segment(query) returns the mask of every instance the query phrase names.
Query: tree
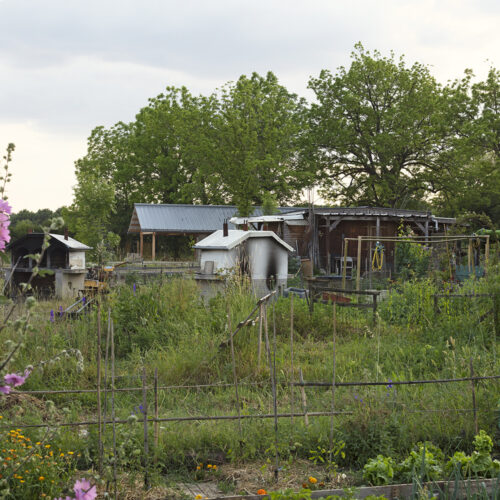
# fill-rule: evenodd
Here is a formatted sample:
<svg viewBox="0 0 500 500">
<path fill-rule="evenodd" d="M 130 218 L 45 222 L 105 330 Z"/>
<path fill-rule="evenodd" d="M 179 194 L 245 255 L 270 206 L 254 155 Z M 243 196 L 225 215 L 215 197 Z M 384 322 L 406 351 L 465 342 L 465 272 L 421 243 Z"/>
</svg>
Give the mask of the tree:
<svg viewBox="0 0 500 500">
<path fill-rule="evenodd" d="M 318 102 L 310 106 L 310 132 L 303 155 L 316 169 L 323 197 L 329 200 L 340 203 L 397 207 L 419 207 L 428 192 L 438 189 L 432 183 L 443 167 L 441 157 L 450 147 L 449 141 L 453 134 L 450 124 L 448 103 L 442 88 L 431 75 L 427 67 L 417 62 L 408 68 L 402 56 L 397 62 L 392 53 L 389 58 L 365 50 L 361 44 L 357 44 L 353 53 L 350 68 L 340 67 L 335 75 L 324 69 L 318 77 L 310 79 L 309 86 L 315 93 Z"/>
<path fill-rule="evenodd" d="M 109 240 L 112 245 L 116 245 L 116 235 L 108 230 L 111 216 L 115 210 L 115 192 L 113 182 L 102 178 L 97 172 L 78 172 L 78 184 L 74 190 L 74 201 L 70 208 L 63 208 L 63 218 L 75 233 L 76 239 L 92 247 L 91 258 L 95 258 L 100 261 L 103 254 L 103 245 Z"/>
<path fill-rule="evenodd" d="M 222 90 L 213 133 L 217 162 L 213 166 L 213 172 L 220 178 L 221 186 L 228 201 L 237 205 L 240 215 L 249 215 L 254 205 L 261 204 L 266 193 L 272 193 L 280 204 L 296 198 L 308 181 L 308 170 L 302 168 L 297 159 L 297 151 L 303 128 L 305 102 L 279 84 L 275 75 L 269 71 L 265 78 L 254 72 L 251 77 L 241 76 L 235 84 L 227 84 Z"/>
</svg>

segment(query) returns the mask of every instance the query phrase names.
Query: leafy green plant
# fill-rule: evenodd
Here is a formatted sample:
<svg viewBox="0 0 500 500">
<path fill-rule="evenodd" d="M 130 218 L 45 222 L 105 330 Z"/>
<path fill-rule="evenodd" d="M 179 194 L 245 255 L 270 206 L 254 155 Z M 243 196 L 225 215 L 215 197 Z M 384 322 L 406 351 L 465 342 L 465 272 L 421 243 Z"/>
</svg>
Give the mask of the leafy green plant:
<svg viewBox="0 0 500 500">
<path fill-rule="evenodd" d="M 363 470 L 363 479 L 376 486 L 389 484 L 392 482 L 394 475 L 394 471 L 396 464 L 394 460 L 390 457 L 385 457 L 382 455 L 378 455 L 377 457 L 368 461 Z"/>
<path fill-rule="evenodd" d="M 337 456 L 345 460 L 345 454 L 344 450 L 345 446 L 345 442 L 341 441 L 333 441 L 331 450 L 320 445 L 318 445 L 314 450 L 310 450 L 310 454 L 309 459 L 311 461 L 316 465 L 325 465 L 329 473 L 335 474 L 338 468 L 338 464 L 336 462 Z"/>
<path fill-rule="evenodd" d="M 440 459 L 443 455 L 442 451 L 434 446 L 429 446 L 429 443 L 418 443 L 418 449 L 411 451 L 409 456 L 402 462 L 399 468 L 399 473 L 405 481 L 411 482 L 415 477 L 419 477 L 423 480 L 430 481 L 438 480 L 443 474 L 443 470 L 441 465 L 442 461 Z"/>
</svg>

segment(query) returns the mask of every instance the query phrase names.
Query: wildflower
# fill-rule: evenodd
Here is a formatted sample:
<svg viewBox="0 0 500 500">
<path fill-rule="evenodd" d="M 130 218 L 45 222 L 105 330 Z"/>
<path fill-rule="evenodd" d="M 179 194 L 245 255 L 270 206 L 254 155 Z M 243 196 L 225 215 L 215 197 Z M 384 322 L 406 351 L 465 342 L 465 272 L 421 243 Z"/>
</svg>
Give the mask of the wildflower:
<svg viewBox="0 0 500 500">
<path fill-rule="evenodd" d="M 10 240 L 10 233 L 8 228 L 10 224 L 10 218 L 11 208 L 7 201 L 0 199 L 0 251 L 4 251 L 6 245 Z"/>
<path fill-rule="evenodd" d="M 257 492 L 258 495 L 267 495 L 267 491 L 264 489 L 259 489 Z"/>
<path fill-rule="evenodd" d="M 195 496 L 195 500 L 201 500 L 203 497 L 203 495 L 199 494 Z"/>
<path fill-rule="evenodd" d="M 25 370 L 24 375 L 20 375 L 15 373 L 7 374 L 4 377 L 5 383 L 12 387 L 16 387 L 24 384 L 30 373 L 28 370 Z M 20 433 L 20 430 L 16 431 Z"/>
<path fill-rule="evenodd" d="M 43 476 L 39 476 L 39 481 L 44 481 L 45 479 L 45 477 Z"/>
<path fill-rule="evenodd" d="M 45 445 L 45 448 L 50 448 L 50 446 L 52 445 L 49 444 Z"/>
<path fill-rule="evenodd" d="M 386 387 L 387 389 L 391 389 L 393 387 L 392 380 L 390 379 L 388 379 L 388 385 Z"/>
<path fill-rule="evenodd" d="M 196 468 L 196 470 L 201 470 L 201 466 L 199 464 Z"/>
<path fill-rule="evenodd" d="M 217 470 L 217 465 L 212 465 L 212 470 Z"/>
<path fill-rule="evenodd" d="M 59 307 L 59 314 L 62 318 L 63 314 L 63 307 L 61 304 Z"/>
<path fill-rule="evenodd" d="M 135 296 L 136 293 L 136 283 L 134 283 L 133 286 L 133 292 Z"/>
<path fill-rule="evenodd" d="M 311 484 L 313 484 L 317 483 L 317 479 L 311 476 L 308 479 Z"/>
<path fill-rule="evenodd" d="M 50 322 L 54 323 L 55 320 L 54 315 L 54 310 L 52 309 L 50 310 L 50 314 L 49 318 Z"/>
<path fill-rule="evenodd" d="M 210 464 L 208 464 L 207 467 L 209 469 L 211 469 L 213 466 Z"/>
<path fill-rule="evenodd" d="M 0 386 L 0 393 L 7 394 L 11 393 L 10 392 L 10 387 L 6 385 L 7 386 Z"/>
</svg>

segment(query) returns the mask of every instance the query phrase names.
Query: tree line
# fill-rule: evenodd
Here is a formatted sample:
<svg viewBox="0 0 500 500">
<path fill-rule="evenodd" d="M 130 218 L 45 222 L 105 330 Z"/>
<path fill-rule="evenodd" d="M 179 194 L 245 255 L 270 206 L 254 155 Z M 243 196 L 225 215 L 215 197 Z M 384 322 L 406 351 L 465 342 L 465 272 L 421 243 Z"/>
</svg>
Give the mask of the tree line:
<svg viewBox="0 0 500 500">
<path fill-rule="evenodd" d="M 74 203 L 62 212 L 79 239 L 93 245 L 111 231 L 122 236 L 126 234 L 134 202 L 159 203 L 236 204 L 241 215 L 249 215 L 253 206 L 265 203 L 299 204 L 305 189 L 315 186 L 327 203 L 350 206 L 363 205 L 434 210 L 441 215 L 456 216 L 466 212 L 485 214 L 497 226 L 500 221 L 500 71 L 492 67 L 484 81 L 475 81 L 471 70 L 466 70 L 463 78 L 443 85 L 434 78 L 426 65 L 418 63 L 409 66 L 404 59 L 369 51 L 358 43 L 352 53 L 349 67 L 340 67 L 334 72 L 324 70 L 308 81 L 315 97 L 312 103 L 287 90 L 273 73 L 245 75 L 208 95 L 194 95 L 185 87 L 169 87 L 140 110 L 132 123 L 119 122 L 108 128 L 97 126 L 89 136 L 87 154 L 76 162 L 77 185 L 74 190 Z"/>
</svg>

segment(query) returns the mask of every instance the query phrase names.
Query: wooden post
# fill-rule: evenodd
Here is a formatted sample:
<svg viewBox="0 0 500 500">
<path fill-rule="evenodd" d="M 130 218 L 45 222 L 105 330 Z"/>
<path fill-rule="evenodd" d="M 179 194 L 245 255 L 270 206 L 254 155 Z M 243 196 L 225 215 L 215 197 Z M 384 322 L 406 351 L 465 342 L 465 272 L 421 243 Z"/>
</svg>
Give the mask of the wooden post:
<svg viewBox="0 0 500 500">
<path fill-rule="evenodd" d="M 342 280 L 342 288 L 345 289 L 346 285 L 346 276 L 347 258 L 348 244 L 348 240 L 346 237 L 344 240 L 344 256 L 343 261 Z"/>
<path fill-rule="evenodd" d="M 372 307 L 373 311 L 372 310 L 373 316 L 373 324 L 375 325 L 377 321 L 377 294 L 373 294 L 373 303 Z"/>
<path fill-rule="evenodd" d="M 294 296 L 292 292 L 290 295 L 290 344 L 291 366 L 291 372 L 290 379 L 291 383 L 290 385 L 291 391 L 290 395 L 291 413 L 292 414 L 291 418 L 292 434 L 294 429 L 294 381 L 294 355 L 293 332 L 294 324 L 293 326 L 294 316 L 293 298 Z"/>
<path fill-rule="evenodd" d="M 159 438 L 159 431 L 158 418 L 159 414 L 158 391 L 158 370 L 159 369 L 155 368 L 154 377 L 154 410 L 155 414 L 154 431 L 154 441 L 155 449 L 158 450 Z M 155 462 L 156 460 L 156 453 L 155 455 Z"/>
<path fill-rule="evenodd" d="M 300 386 L 301 390 L 301 394 L 303 409 L 304 417 L 304 421 L 306 428 L 309 424 L 307 409 L 307 401 L 304 384 Z M 300 367 L 299 372 L 300 383 L 303 384 L 304 382 L 302 370 Z"/>
<path fill-rule="evenodd" d="M 478 426 L 478 420 L 476 404 L 476 400 L 475 381 L 471 379 L 472 397 L 473 413 L 475 434 L 477 435 L 479 433 Z M 474 376 L 473 363 L 472 358 L 470 358 L 470 377 L 473 378 Z"/>
<path fill-rule="evenodd" d="M 263 317 L 263 312 L 264 310 L 262 302 L 259 307 L 259 324 L 258 345 L 258 373 L 260 373 L 261 358 L 262 350 L 262 339 Z"/>
<path fill-rule="evenodd" d="M 380 217 L 377 216 L 376 221 L 376 237 L 379 238 L 380 236 Z"/>
<path fill-rule="evenodd" d="M 239 396 L 238 387 L 238 383 L 236 371 L 236 366 L 234 346 L 231 324 L 231 317 L 229 307 L 227 316 L 228 320 L 228 329 L 230 333 L 230 343 L 232 363 L 233 378 L 234 382 L 235 394 L 237 410 L 238 418 L 238 422 L 240 437 L 240 443 L 242 443 L 243 439 L 241 419 L 241 412 Z"/>
<path fill-rule="evenodd" d="M 142 378 L 142 402 L 143 424 L 144 446 L 144 461 L 143 461 L 145 473 L 144 480 L 144 486 L 147 491 L 149 488 L 148 461 L 149 449 L 148 436 L 147 403 L 146 373 L 145 367 L 143 365 Z"/>
<path fill-rule="evenodd" d="M 468 256 L 468 272 L 470 273 L 472 269 L 472 241 L 469 237 L 468 244 L 468 253 L 467 258 Z"/>
<path fill-rule="evenodd" d="M 358 234 L 358 240 L 357 257 L 357 261 L 356 265 L 357 267 L 356 286 L 356 290 L 359 291 L 360 289 L 361 269 L 361 260 L 362 240 L 362 236 Z"/>
<path fill-rule="evenodd" d="M 108 306 L 108 319 L 106 340 L 105 351 L 104 381 L 104 407 L 103 411 L 104 415 L 103 426 L 103 433 L 105 436 L 106 427 L 108 399 L 107 393 L 108 383 L 108 366 L 110 341 L 111 329 L 111 311 Z"/>
<path fill-rule="evenodd" d="M 330 463 L 332 463 L 333 457 L 332 458 L 333 448 L 334 420 L 335 404 L 335 390 L 336 368 L 336 332 L 337 328 L 336 307 L 336 302 L 333 302 L 333 336 L 332 369 L 332 392 L 331 411 L 332 413 L 330 417 L 330 446 L 329 457 Z"/>
<path fill-rule="evenodd" d="M 143 234 L 141 230 L 140 235 L 140 254 L 141 260 L 143 257 Z"/>
<path fill-rule="evenodd" d="M 110 334 L 111 342 L 111 408 L 112 418 L 113 440 L 113 472 L 114 494 L 114 499 L 117 500 L 117 460 L 116 437 L 115 405 L 115 360 L 114 337 L 114 324 L 112 319 L 111 321 L 111 336 Z"/>
<path fill-rule="evenodd" d="M 97 401 L 98 423 L 98 459 L 99 461 L 98 466 L 99 474 L 102 475 L 103 455 L 102 428 L 101 394 L 101 306 L 100 299 L 98 296 L 97 303 L 97 376 Z"/>
<path fill-rule="evenodd" d="M 270 356 L 269 337 L 268 330 L 268 323 L 267 306 L 267 302 L 264 309 L 264 323 L 265 341 L 266 355 L 268 358 L 268 364 L 270 365 L 271 361 Z"/>
<path fill-rule="evenodd" d="M 152 234 L 152 261 L 155 261 L 156 251 L 156 234 L 154 231 Z"/>
<path fill-rule="evenodd" d="M 485 275 L 486 275 L 488 271 L 489 261 L 490 240 L 490 236 L 488 235 L 486 236 L 485 251 L 485 260 L 484 271 Z"/>
</svg>

